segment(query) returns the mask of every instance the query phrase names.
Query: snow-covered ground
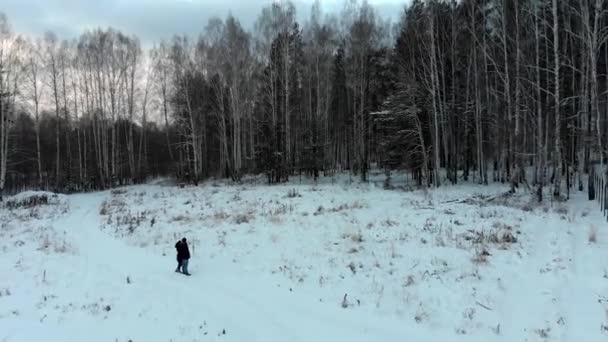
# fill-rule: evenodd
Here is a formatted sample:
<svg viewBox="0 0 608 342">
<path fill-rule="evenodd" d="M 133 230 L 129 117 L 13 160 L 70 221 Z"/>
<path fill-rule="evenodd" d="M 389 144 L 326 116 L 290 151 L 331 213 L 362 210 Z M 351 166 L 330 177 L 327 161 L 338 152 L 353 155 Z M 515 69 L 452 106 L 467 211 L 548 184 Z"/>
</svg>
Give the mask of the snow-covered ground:
<svg viewBox="0 0 608 342">
<path fill-rule="evenodd" d="M 343 177 L 317 184 L 307 181 L 269 187 L 253 180 L 243 185 L 207 183 L 198 187 L 179 188 L 163 184 L 127 187 L 105 192 L 65 196 L 46 193 L 24 193 L 8 200 L 14 205 L 0 207 L 0 341 L 486 341 L 608 341 L 608 227 L 595 202 L 585 201 L 585 193 L 574 193 L 570 202 L 535 204 L 530 195 L 504 196 L 507 186 L 457 185 L 430 191 L 383 190 L 381 183 L 358 184 Z M 190 278 L 173 272 L 176 265 L 174 243 L 184 235 L 191 242 Z M 29 197 L 45 195 L 49 203 L 27 203 Z"/>
</svg>

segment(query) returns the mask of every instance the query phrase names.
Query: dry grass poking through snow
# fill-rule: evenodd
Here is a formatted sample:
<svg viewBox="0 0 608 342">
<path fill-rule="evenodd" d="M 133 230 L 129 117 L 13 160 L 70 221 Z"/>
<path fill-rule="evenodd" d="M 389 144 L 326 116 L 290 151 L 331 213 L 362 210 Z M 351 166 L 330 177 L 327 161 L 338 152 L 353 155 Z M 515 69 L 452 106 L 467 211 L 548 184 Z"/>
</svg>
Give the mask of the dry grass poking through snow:
<svg viewBox="0 0 608 342">
<path fill-rule="evenodd" d="M 70 243 L 66 239 L 66 238 L 57 234 L 51 228 L 47 227 L 42 229 L 39 233 L 39 245 L 38 250 L 48 254 L 48 253 L 69 254 L 76 254 L 76 248 Z"/>
<path fill-rule="evenodd" d="M 597 228 L 595 225 L 591 224 L 589 228 L 588 237 L 589 244 L 590 243 L 597 243 Z"/>
<path fill-rule="evenodd" d="M 69 213 L 69 207 L 65 196 L 46 192 L 36 192 L 32 191 L 22 193 L 8 199 L 0 210 L 0 254 L 14 249 L 17 250 L 34 246 L 35 251 L 47 254 L 76 254 L 76 249 L 66 238 L 64 233 L 57 232 L 50 222 L 55 220 Z"/>
<path fill-rule="evenodd" d="M 487 248 L 479 248 L 475 253 L 471 260 L 472 260 L 474 264 L 486 264 L 488 261 L 488 257 L 492 255 L 485 249 Z"/>
</svg>

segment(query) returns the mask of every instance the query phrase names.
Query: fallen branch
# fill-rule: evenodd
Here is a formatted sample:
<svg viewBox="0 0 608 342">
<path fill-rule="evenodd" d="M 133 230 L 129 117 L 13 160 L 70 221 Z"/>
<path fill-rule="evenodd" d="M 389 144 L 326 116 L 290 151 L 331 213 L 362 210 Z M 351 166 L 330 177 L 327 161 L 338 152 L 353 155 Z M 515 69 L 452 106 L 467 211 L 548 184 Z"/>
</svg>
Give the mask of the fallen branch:
<svg viewBox="0 0 608 342">
<path fill-rule="evenodd" d="M 489 307 L 477 301 L 476 300 L 476 304 L 484 308 L 489 311 L 491 311 L 493 310 Z"/>
</svg>

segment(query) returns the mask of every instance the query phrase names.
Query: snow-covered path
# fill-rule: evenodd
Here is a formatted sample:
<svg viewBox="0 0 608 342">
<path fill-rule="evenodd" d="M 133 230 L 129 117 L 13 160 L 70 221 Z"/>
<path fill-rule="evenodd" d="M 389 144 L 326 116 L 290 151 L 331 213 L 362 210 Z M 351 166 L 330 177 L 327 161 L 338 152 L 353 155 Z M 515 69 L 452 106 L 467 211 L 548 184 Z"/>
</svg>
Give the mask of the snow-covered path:
<svg viewBox="0 0 608 342">
<path fill-rule="evenodd" d="M 580 225 L 562 234 L 569 239 L 570 252 L 568 256 L 566 268 L 567 272 L 564 281 L 561 285 L 562 290 L 560 299 L 565 316 L 562 324 L 566 326 L 561 337 L 561 341 L 579 341 L 584 335 L 586 341 L 605 341 L 606 337 L 599 334 L 589 334 L 589 331 L 598 331 L 605 334 L 608 327 L 608 322 L 602 322 L 602 318 L 608 321 L 608 303 L 602 301 L 608 296 L 608 281 L 606 273 L 608 269 L 608 224 L 604 224 L 600 211 L 595 208 L 596 202 L 586 202 L 587 206 L 591 206 L 589 222 L 599 222 L 600 226 Z M 595 229 L 596 241 L 590 242 L 590 229 Z M 585 203 L 583 200 L 574 203 Z"/>
<path fill-rule="evenodd" d="M 83 293 L 85 298 L 100 296 L 100 289 L 109 288 L 120 294 L 120 301 L 110 303 L 111 311 L 103 322 L 83 320 L 78 330 L 69 324 L 52 327 L 52 336 L 65 336 L 66 340 L 108 341 L 117 338 L 116 332 L 132 331 L 126 338 L 136 341 L 154 341 L 178 339 L 193 335 L 201 338 L 210 335 L 211 340 L 220 339 L 230 341 L 333 341 L 337 340 L 360 341 L 400 341 L 405 337 L 423 342 L 448 337 L 427 331 L 422 335 L 414 329 L 408 329 L 404 323 L 385 318 L 374 319 L 364 314 L 344 311 L 334 304 L 318 304 L 315 297 L 303 295 L 295 296 L 286 289 L 268 288 L 269 283 L 243 277 L 218 268 L 204 269 L 196 264 L 202 260 L 193 260 L 191 267 L 195 275 L 187 278 L 171 271 L 175 265 L 173 257 L 155 255 L 145 249 L 133 247 L 108 235 L 99 229 L 100 224 L 98 212 L 103 198 L 91 195 L 76 195 L 69 197 L 72 213 L 54 222 L 55 228 L 64 230 L 69 240 L 78 246 L 80 263 L 72 272 L 83 280 L 68 290 L 73 293 Z M 175 336 L 176 327 L 170 326 L 177 323 L 182 336 Z M 30 331 L 35 336 L 39 336 L 40 331 Z M 91 336 L 90 331 L 96 331 L 96 336 Z M 131 283 L 126 283 L 127 276 Z"/>
<path fill-rule="evenodd" d="M 509 265 L 502 268 L 504 273 L 498 280 L 499 286 L 503 293 L 501 304 L 499 308 L 502 317 L 511 317 L 510 321 L 506 319 L 500 328 L 507 336 L 507 340 L 519 340 L 522 335 L 533 338 L 536 331 L 526 331 L 531 326 L 544 327 L 550 322 L 558 309 L 556 300 L 558 288 L 552 289 L 547 287 L 555 283 L 546 283 L 549 278 L 545 273 L 553 271 L 547 267 L 555 257 L 555 249 L 561 247 L 556 245 L 555 238 L 558 233 L 553 230 L 539 225 L 543 220 L 539 219 L 533 224 L 538 227 L 534 239 L 521 242 L 529 245 L 520 253 L 527 253 L 527 255 L 511 254 Z M 569 253 L 566 249 L 560 253 Z"/>
<path fill-rule="evenodd" d="M 601 260 L 608 260 L 608 229 L 597 230 L 597 242 L 589 243 L 589 225 L 563 225 L 562 219 L 555 217 L 546 218 L 539 217 L 527 223 L 534 227 L 533 238 L 523 242 L 529 245 L 524 249 L 529 253 L 523 261 L 514 254 L 514 266 L 502 269 L 508 272 L 503 279 L 508 279 L 506 285 L 501 278 L 501 283 L 505 288 L 505 295 L 503 299 L 502 316 L 513 318 L 505 323 L 512 326 L 504 328 L 511 341 L 521 339 L 521 333 L 530 340 L 540 340 L 569 342 L 580 340 L 583 336 L 585 341 L 605 341 L 606 337 L 601 334 L 602 320 L 608 313 L 598 301 L 602 293 L 606 294 L 608 281 L 603 277 Z M 577 203 L 585 203 L 584 210 L 589 212 L 589 222 L 601 222 L 600 213 L 596 209 L 593 202 L 578 201 Z M 539 328 L 531 330 L 530 325 Z M 589 334 L 590 330 L 598 333 Z"/>
</svg>

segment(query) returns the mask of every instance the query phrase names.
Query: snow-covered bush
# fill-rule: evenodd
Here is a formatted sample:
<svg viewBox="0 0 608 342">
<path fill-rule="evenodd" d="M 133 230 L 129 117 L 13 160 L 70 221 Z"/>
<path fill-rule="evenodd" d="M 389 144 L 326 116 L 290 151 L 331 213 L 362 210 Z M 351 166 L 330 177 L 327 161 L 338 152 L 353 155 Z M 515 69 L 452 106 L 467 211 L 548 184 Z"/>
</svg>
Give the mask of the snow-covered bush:
<svg viewBox="0 0 608 342">
<path fill-rule="evenodd" d="M 14 210 L 15 209 L 31 208 L 49 205 L 55 205 L 63 203 L 63 196 L 60 197 L 58 194 L 47 192 L 30 191 L 26 191 L 19 194 L 8 199 L 5 204 L 6 208 Z"/>
</svg>

